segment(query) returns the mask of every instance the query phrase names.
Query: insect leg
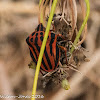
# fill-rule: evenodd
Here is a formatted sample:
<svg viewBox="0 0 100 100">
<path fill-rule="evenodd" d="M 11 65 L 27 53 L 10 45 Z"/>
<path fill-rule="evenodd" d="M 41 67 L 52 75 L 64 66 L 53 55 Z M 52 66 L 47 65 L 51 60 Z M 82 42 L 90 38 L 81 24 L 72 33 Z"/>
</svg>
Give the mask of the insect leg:
<svg viewBox="0 0 100 100">
<path fill-rule="evenodd" d="M 66 48 L 62 46 L 58 46 L 60 49 L 64 50 L 66 59 L 66 64 L 68 64 L 67 59 L 67 49 Z"/>
<path fill-rule="evenodd" d="M 40 68 L 40 73 L 41 73 L 43 77 L 44 75 L 41 69 Z"/>
<path fill-rule="evenodd" d="M 57 34 L 57 37 L 61 37 L 63 40 L 67 40 L 67 37 L 66 37 L 61 34 Z"/>
</svg>

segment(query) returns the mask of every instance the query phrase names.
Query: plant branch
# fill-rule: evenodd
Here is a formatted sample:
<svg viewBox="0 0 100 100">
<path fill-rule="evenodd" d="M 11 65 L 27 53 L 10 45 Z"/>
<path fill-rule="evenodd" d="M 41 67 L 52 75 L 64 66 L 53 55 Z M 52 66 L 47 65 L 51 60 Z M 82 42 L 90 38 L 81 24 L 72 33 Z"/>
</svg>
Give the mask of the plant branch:
<svg viewBox="0 0 100 100">
<path fill-rule="evenodd" d="M 75 48 L 73 47 L 76 46 L 77 43 L 79 39 L 84 28 L 87 22 L 90 12 L 90 7 L 89 0 L 85 0 L 85 1 L 87 8 L 86 16 L 79 31 L 77 35 L 73 44 L 74 44 L 74 46 L 73 45 L 70 51 L 72 53 L 73 52 Z"/>
</svg>

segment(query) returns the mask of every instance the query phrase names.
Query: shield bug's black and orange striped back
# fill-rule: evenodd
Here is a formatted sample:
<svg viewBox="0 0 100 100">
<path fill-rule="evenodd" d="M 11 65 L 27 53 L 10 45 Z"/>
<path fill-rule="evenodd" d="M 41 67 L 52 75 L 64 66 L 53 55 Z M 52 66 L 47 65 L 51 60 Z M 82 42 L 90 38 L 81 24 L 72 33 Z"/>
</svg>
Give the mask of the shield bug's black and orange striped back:
<svg viewBox="0 0 100 100">
<path fill-rule="evenodd" d="M 43 56 L 41 65 L 41 69 L 47 72 L 48 72 L 52 71 L 58 67 L 58 65 L 60 58 L 60 51 L 57 45 L 57 35 L 56 35 L 50 31 L 49 32 L 49 33 L 46 45 Z M 36 65 L 38 60 L 38 59 L 40 51 L 40 50 L 44 36 L 45 32 L 45 29 L 42 24 L 39 24 L 35 31 L 35 32 L 32 33 L 26 40 L 26 41 L 28 45 L 30 50 L 30 54 L 32 59 L 35 63 Z"/>
</svg>

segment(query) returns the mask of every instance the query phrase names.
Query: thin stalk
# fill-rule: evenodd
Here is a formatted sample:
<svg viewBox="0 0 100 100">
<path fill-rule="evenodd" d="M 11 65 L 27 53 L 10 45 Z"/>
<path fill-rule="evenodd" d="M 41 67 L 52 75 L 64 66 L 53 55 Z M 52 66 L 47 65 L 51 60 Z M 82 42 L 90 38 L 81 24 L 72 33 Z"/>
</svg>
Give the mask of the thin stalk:
<svg viewBox="0 0 100 100">
<path fill-rule="evenodd" d="M 42 0 L 40 0 L 39 3 L 39 8 L 42 2 Z"/>
<path fill-rule="evenodd" d="M 42 22 L 44 22 L 43 17 L 44 19 L 44 14 L 43 16 L 44 12 L 44 7 L 43 6 L 44 0 L 40 0 L 39 5 L 39 21 L 38 19 L 39 23 L 45 24 Z"/>
<path fill-rule="evenodd" d="M 56 6 L 57 2 L 57 0 L 54 0 L 52 6 L 50 14 L 47 25 L 44 37 L 43 41 L 40 52 L 37 64 L 36 69 L 34 80 L 33 86 L 32 95 L 35 95 L 36 93 L 37 84 L 39 72 L 40 71 L 40 67 L 43 55 L 46 43 L 49 32 L 52 20 Z M 35 98 L 31 98 L 31 100 L 35 100 Z"/>
<path fill-rule="evenodd" d="M 76 46 L 79 39 L 84 28 L 86 24 L 89 17 L 90 11 L 90 7 L 89 0 L 85 0 L 86 6 L 87 7 L 86 16 L 81 26 L 81 28 L 80 28 L 78 33 L 73 44 L 75 45 L 73 46 L 72 47 L 70 51 L 72 53 L 74 51 L 75 47 Z"/>
</svg>

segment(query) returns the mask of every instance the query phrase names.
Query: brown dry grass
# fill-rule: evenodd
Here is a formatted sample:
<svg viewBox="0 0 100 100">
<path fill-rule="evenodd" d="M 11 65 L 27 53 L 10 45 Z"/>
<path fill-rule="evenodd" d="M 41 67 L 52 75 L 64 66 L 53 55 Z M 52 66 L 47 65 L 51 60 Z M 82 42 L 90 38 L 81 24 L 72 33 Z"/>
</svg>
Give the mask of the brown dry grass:
<svg viewBox="0 0 100 100">
<path fill-rule="evenodd" d="M 35 3 L 30 1 L 31 2 L 4 2 L 0 2 L 0 96 L 1 94 L 20 95 L 31 95 L 32 88 L 34 75 L 34 71 L 33 70 L 28 68 L 28 64 L 31 60 L 30 55 L 29 57 L 29 52 L 27 44 L 25 42 L 26 37 L 32 32 L 33 32 L 38 23 L 38 7 Z M 76 72 L 72 75 L 70 81 L 71 89 L 67 91 L 60 89 L 51 93 L 51 92 L 47 94 L 43 94 L 43 89 L 41 90 L 39 86 L 37 94 L 39 93 L 45 95 L 45 100 L 95 100 L 99 100 L 100 98 L 100 47 L 100 10 L 99 5 L 100 7 L 100 1 L 98 0 L 90 0 L 91 6 L 91 10 L 90 17 L 88 23 L 88 34 L 86 39 L 84 43 L 86 47 L 87 51 L 88 49 L 89 51 L 87 54 L 90 59 L 90 62 L 85 63 L 84 62 L 80 68 L 82 75 Z M 81 18 L 77 17 L 79 18 L 78 24 Z M 79 13 L 78 16 L 82 17 Z M 14 100 L 16 99 L 11 99 Z"/>
</svg>

